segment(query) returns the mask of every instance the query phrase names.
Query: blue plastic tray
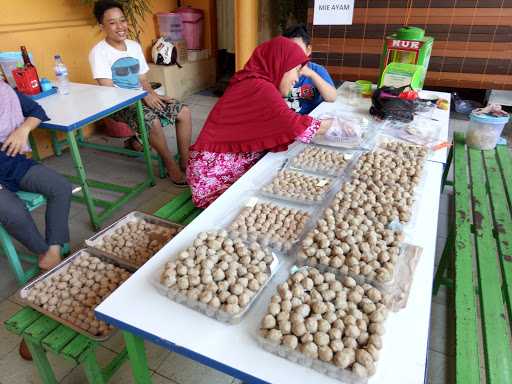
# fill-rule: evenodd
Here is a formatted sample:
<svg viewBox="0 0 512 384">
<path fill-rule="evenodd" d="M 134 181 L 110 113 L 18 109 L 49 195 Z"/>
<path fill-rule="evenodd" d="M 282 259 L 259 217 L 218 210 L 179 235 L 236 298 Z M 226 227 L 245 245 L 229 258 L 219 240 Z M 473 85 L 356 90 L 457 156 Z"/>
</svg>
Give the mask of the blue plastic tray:
<svg viewBox="0 0 512 384">
<path fill-rule="evenodd" d="M 40 99 L 57 93 L 58 88 L 54 86 L 50 89 L 51 90 L 41 92 L 37 94 L 33 95 L 27 95 L 34 100 Z"/>
</svg>

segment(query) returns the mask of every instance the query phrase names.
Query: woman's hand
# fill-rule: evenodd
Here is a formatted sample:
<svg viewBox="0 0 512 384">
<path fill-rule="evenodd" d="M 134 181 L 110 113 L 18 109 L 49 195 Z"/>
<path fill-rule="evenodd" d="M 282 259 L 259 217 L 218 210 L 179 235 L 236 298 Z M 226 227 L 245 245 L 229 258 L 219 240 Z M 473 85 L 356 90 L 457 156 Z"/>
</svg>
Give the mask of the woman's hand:
<svg viewBox="0 0 512 384">
<path fill-rule="evenodd" d="M 2 151 L 6 152 L 7 155 L 13 157 L 21 153 L 23 148 L 28 141 L 28 137 L 31 130 L 31 126 L 23 124 L 13 131 L 7 138 L 4 142 L 1 148 Z"/>
<path fill-rule="evenodd" d="M 317 132 L 317 134 L 324 135 L 328 130 L 331 126 L 333 122 L 333 118 L 329 119 L 321 120 L 320 126 Z"/>
<path fill-rule="evenodd" d="M 165 106 L 165 102 L 155 93 L 148 93 L 148 95 L 144 97 L 144 101 L 147 106 L 154 109 L 161 110 L 166 107 Z"/>
</svg>

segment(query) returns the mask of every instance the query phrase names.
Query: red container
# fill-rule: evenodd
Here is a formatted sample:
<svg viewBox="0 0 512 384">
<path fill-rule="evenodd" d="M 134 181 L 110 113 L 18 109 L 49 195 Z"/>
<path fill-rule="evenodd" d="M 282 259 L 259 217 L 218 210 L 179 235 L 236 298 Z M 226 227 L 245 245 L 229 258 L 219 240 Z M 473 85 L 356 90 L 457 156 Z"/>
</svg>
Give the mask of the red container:
<svg viewBox="0 0 512 384">
<path fill-rule="evenodd" d="M 182 34 L 185 40 L 187 45 L 187 49 L 202 49 L 203 20 L 204 18 L 202 10 L 196 9 L 190 7 L 181 8 L 175 11 L 180 14 L 183 25 L 183 29 Z"/>
<path fill-rule="evenodd" d="M 34 95 L 40 93 L 41 91 L 40 85 L 38 79 L 36 68 L 32 66 L 27 68 L 17 68 L 12 71 L 13 77 L 15 81 L 17 89 L 22 93 L 28 95 Z"/>
</svg>

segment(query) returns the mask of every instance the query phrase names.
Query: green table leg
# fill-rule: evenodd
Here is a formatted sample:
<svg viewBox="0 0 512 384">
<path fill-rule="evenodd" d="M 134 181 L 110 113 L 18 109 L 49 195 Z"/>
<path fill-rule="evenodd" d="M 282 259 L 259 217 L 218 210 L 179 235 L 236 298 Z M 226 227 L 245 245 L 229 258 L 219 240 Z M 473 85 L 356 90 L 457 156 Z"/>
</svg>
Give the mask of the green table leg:
<svg viewBox="0 0 512 384">
<path fill-rule="evenodd" d="M 29 135 L 29 140 L 30 146 L 32 150 L 32 159 L 39 162 L 40 158 L 38 151 L 37 144 L 31 132 Z"/>
<path fill-rule="evenodd" d="M 446 164 L 444 166 L 441 185 L 441 193 L 443 193 L 445 185 L 448 185 L 453 186 L 453 182 L 447 180 L 448 173 L 451 166 L 453 155 L 453 144 L 450 148 L 448 155 Z"/>
<path fill-rule="evenodd" d="M 54 373 L 48 361 L 46 353 L 41 345 L 30 341 L 28 338 L 24 338 L 30 352 L 32 356 L 34 364 L 35 364 L 39 373 L 41 380 L 44 384 L 57 384 L 57 381 L 54 375 Z"/>
<path fill-rule="evenodd" d="M 134 379 L 137 384 L 151 384 L 152 382 L 148 366 L 147 361 L 143 339 L 131 333 L 126 331 L 122 331 L 124 336 L 125 344 L 127 349 L 131 367 Z"/>
<path fill-rule="evenodd" d="M 143 109 L 141 99 L 136 104 L 137 113 L 139 130 L 141 134 L 142 141 L 144 150 L 144 156 L 146 164 L 148 176 L 151 184 L 153 187 L 155 184 L 155 179 L 153 171 L 152 164 L 151 152 L 148 139 L 147 131 L 144 119 Z"/>
<path fill-rule="evenodd" d="M 433 295 L 437 295 L 439 289 L 441 284 L 443 284 L 449 288 L 453 288 L 453 280 L 447 275 L 448 265 L 453 259 L 454 242 L 455 240 L 454 229 L 450 230 L 448 238 L 444 247 L 442 255 L 435 276 L 433 288 Z"/>
<path fill-rule="evenodd" d="M 74 132 L 67 132 L 68 143 L 70 147 L 71 153 L 76 170 L 78 176 L 80 180 L 80 184 L 86 205 L 88 210 L 92 225 L 96 230 L 100 228 L 100 224 L 91 192 L 89 188 L 88 182 L 86 176 L 85 169 L 82 162 Z"/>
<path fill-rule="evenodd" d="M 96 357 L 95 348 L 91 347 L 86 354 L 85 358 L 83 362 L 84 366 L 84 370 L 89 383 L 100 384 L 106 384 L 107 381 L 105 379 L 101 368 L 99 365 Z"/>
<path fill-rule="evenodd" d="M 62 150 L 61 145 L 57 137 L 57 133 L 55 131 L 51 130 L 50 132 L 52 145 L 54 152 L 56 156 L 61 156 L 62 154 Z"/>
<path fill-rule="evenodd" d="M 82 142 L 84 141 L 83 128 L 79 128 L 77 133 L 78 139 L 77 141 L 81 143 Z"/>
</svg>

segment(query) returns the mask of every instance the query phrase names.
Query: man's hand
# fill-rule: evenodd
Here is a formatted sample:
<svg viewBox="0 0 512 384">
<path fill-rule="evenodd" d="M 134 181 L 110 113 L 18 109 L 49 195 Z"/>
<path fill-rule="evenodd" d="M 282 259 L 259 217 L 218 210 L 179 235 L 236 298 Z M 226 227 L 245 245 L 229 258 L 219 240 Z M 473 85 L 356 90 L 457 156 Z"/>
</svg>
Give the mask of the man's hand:
<svg viewBox="0 0 512 384">
<path fill-rule="evenodd" d="M 313 76 L 316 72 L 314 72 L 306 63 L 301 69 L 299 73 L 300 76 L 305 76 L 309 78 Z"/>
<path fill-rule="evenodd" d="M 162 96 L 159 96 L 160 99 L 165 102 L 168 103 L 176 102 L 177 101 L 176 99 L 169 96 L 165 96 L 166 95 Z"/>
<path fill-rule="evenodd" d="M 144 97 L 144 101 L 147 106 L 154 109 L 161 110 L 166 107 L 165 106 L 165 102 L 155 93 L 149 93 L 148 95 Z"/>
<path fill-rule="evenodd" d="M 1 148 L 1 150 L 6 152 L 7 155 L 13 157 L 21 153 L 22 149 L 28 141 L 28 137 L 31 130 L 29 126 L 23 124 L 11 133 L 4 142 Z"/>
</svg>

